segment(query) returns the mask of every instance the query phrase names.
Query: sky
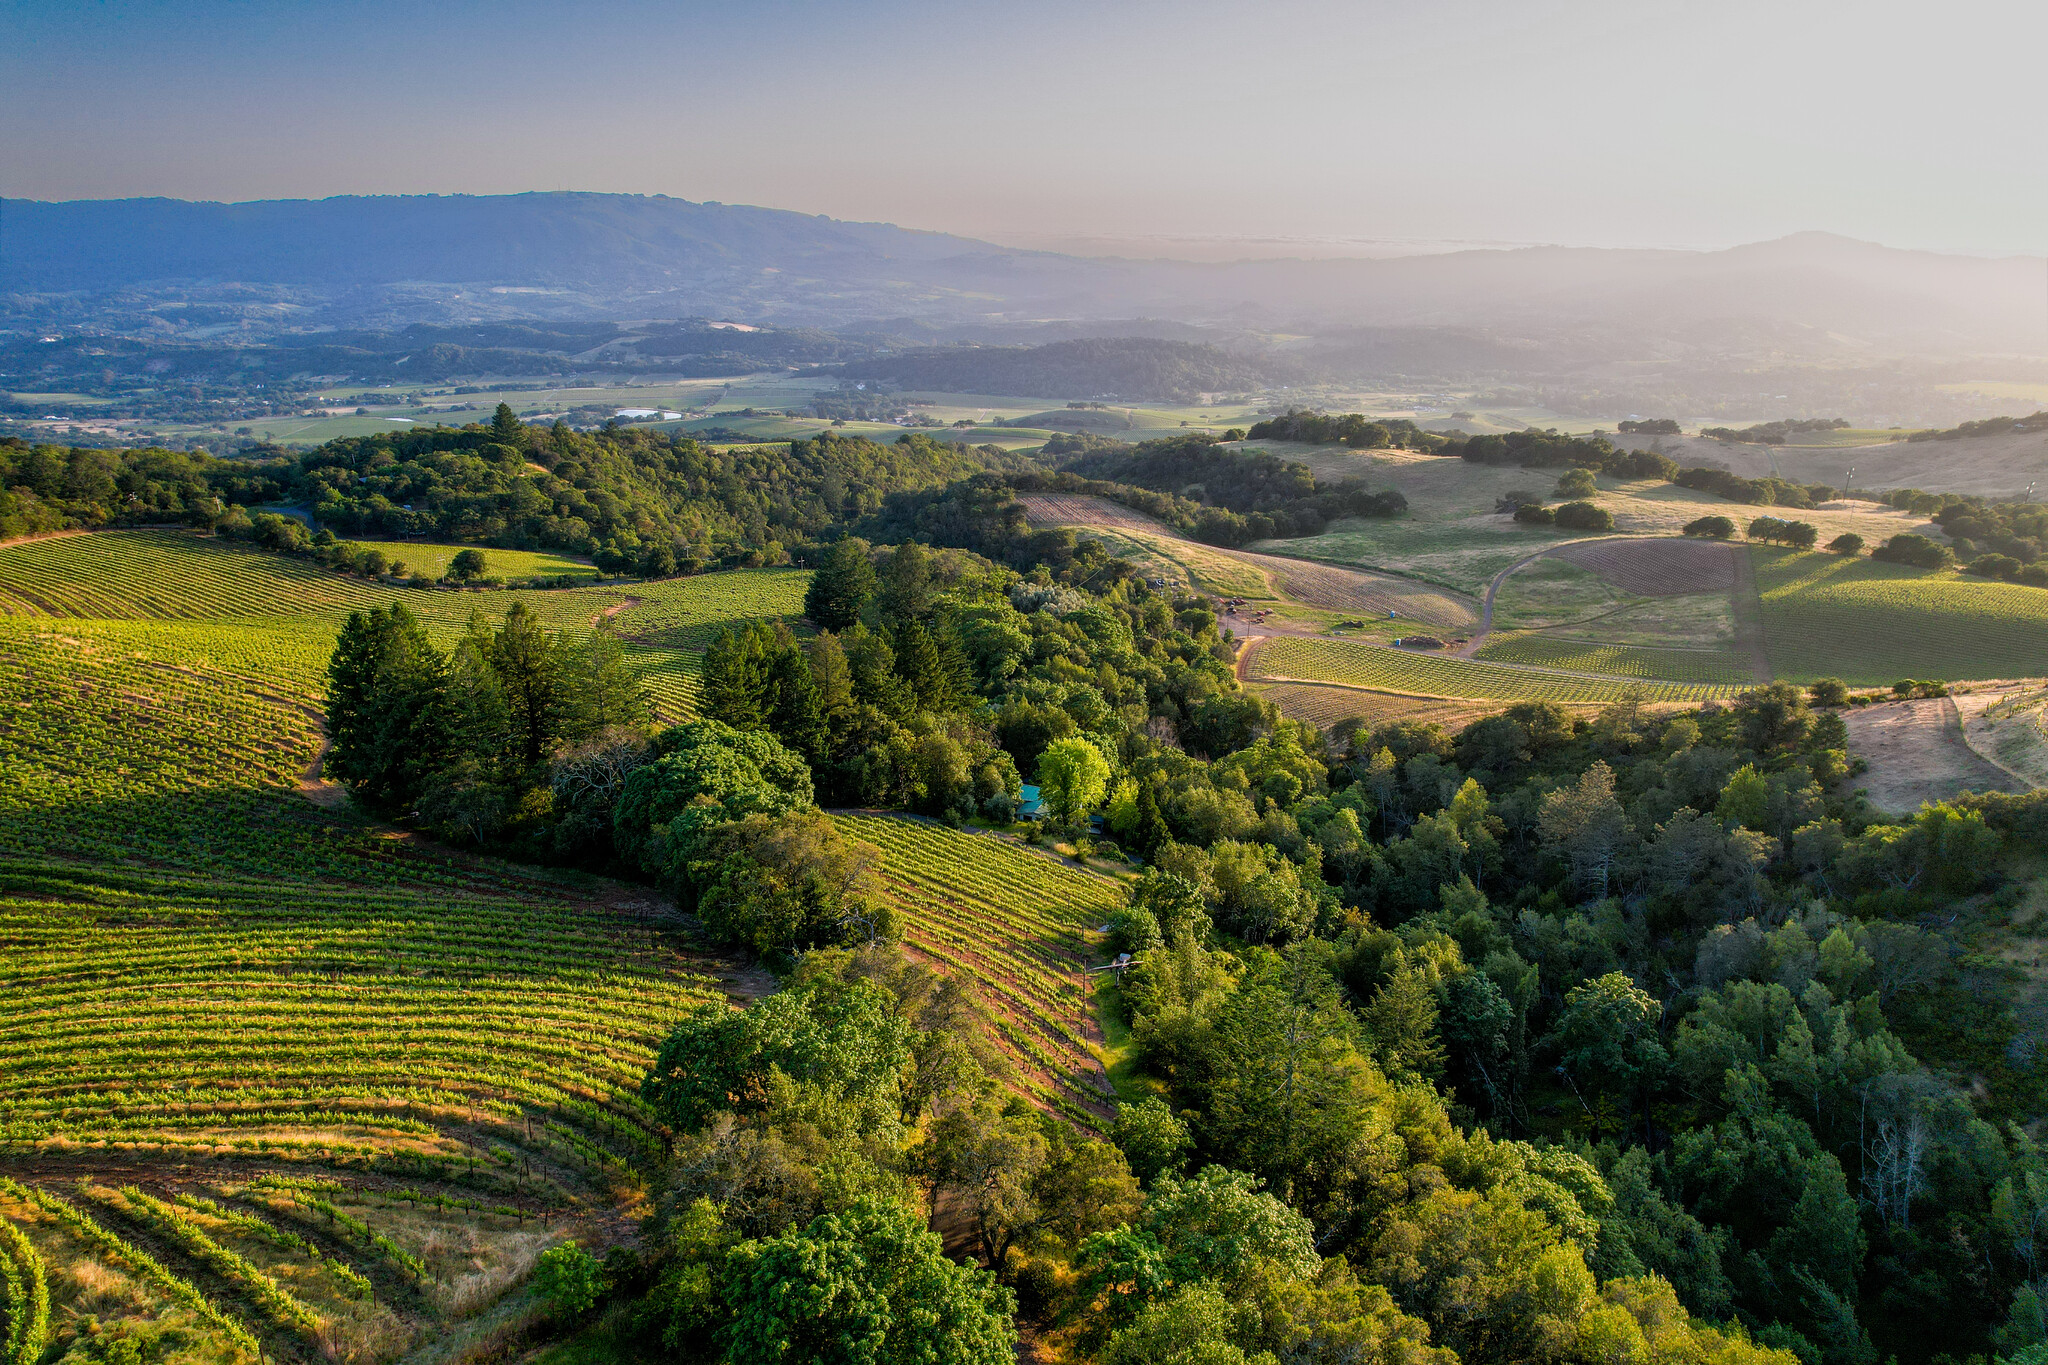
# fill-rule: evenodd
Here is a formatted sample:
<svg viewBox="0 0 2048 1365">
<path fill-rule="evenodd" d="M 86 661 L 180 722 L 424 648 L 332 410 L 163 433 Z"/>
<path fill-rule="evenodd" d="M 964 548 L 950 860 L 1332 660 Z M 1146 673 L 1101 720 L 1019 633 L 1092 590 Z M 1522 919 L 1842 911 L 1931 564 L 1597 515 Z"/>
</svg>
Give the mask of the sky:
<svg viewBox="0 0 2048 1365">
<path fill-rule="evenodd" d="M 435 0 L 0 0 L 0 196 L 42 199 L 154 196 L 216 200 L 563 189 L 664 194 L 952 231 L 1020 245 L 1177 255 L 1393 253 L 1482 242 L 1714 248 L 1818 229 L 1899 246 L 1994 254 L 2048 251 L 2048 132 L 2037 65 L 2048 31 L 2048 4 L 1777 0 L 1261 0 L 1261 4 L 1098 0 L 776 0 L 439 3 Z"/>
</svg>

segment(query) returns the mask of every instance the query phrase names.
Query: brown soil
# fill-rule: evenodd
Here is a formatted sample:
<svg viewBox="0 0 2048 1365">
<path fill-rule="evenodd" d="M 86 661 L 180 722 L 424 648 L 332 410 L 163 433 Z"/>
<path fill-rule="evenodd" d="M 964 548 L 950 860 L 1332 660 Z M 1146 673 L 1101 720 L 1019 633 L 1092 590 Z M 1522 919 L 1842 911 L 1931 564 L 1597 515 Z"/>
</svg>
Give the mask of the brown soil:
<svg viewBox="0 0 2048 1365">
<path fill-rule="evenodd" d="M 331 748 L 331 741 L 323 741 L 319 751 L 301 772 L 297 786 L 298 794 L 316 806 L 329 810 L 338 810 L 346 804 L 348 793 L 342 784 L 322 778 L 321 771 L 324 759 Z"/>
<path fill-rule="evenodd" d="M 1421 697 L 1405 697 L 1341 687 L 1298 683 L 1253 683 L 1253 692 L 1278 706 L 1285 715 L 1326 728 L 1355 717 L 1371 727 L 1401 721 L 1439 724 L 1454 732 L 1474 720 L 1501 709 L 1504 703 L 1463 702 Z M 1596 708 L 1584 708 L 1589 714 Z"/>
<path fill-rule="evenodd" d="M 606 607 L 591 618 L 591 624 L 594 629 L 602 619 L 611 618 L 622 612 L 643 605 L 644 598 L 628 596 L 621 601 Z"/>
<path fill-rule="evenodd" d="M 1737 558 L 1747 559 L 1740 547 L 1717 541 L 1636 538 L 1598 540 L 1567 545 L 1554 552 L 1552 556 L 1590 570 L 1625 593 L 1647 597 L 1733 591 L 1737 586 Z"/>
<path fill-rule="evenodd" d="M 2024 791 L 2026 786 L 1976 753 L 1964 741 L 1957 708 L 1951 697 L 1881 704 L 1846 712 L 1850 753 L 1866 762 L 1869 770 L 1856 780 L 1877 807 L 1891 814 L 1908 814 L 1925 802 L 1949 799 L 1963 791 Z"/>
<path fill-rule="evenodd" d="M 0 547 L 61 538 L 86 535 L 92 532 L 81 528 L 74 528 L 40 533 L 0 540 Z"/>
</svg>

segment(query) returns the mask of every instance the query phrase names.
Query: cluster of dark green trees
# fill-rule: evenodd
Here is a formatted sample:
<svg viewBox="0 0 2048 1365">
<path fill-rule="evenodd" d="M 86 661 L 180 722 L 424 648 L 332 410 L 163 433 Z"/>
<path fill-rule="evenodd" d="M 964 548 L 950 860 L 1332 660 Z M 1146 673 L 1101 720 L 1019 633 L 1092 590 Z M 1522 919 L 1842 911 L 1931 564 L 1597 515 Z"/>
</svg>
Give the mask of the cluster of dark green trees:
<svg viewBox="0 0 2048 1365">
<path fill-rule="evenodd" d="M 1293 410 L 1254 424 L 1246 434 L 1249 440 L 1276 440 L 1318 445 L 1340 444 L 1356 449 L 1427 449 L 1441 437 L 1424 431 L 1407 419 L 1369 418 L 1360 414 L 1331 415 L 1307 410 Z"/>
<path fill-rule="evenodd" d="M 326 704 L 327 774 L 348 784 L 365 804 L 380 812 L 416 816 L 451 840 L 500 844 L 543 853 L 563 838 L 553 801 L 555 771 L 564 756 L 644 731 L 651 714 L 615 635 L 603 628 L 576 642 L 548 632 L 521 602 L 495 625 L 477 613 L 452 652 L 443 652 L 412 612 L 399 603 L 351 615 L 342 628 L 330 664 Z"/>
<path fill-rule="evenodd" d="M 958 551 L 934 552 L 911 540 L 883 554 L 850 536 L 824 554 L 807 595 L 806 613 L 820 632 L 800 645 L 787 631 L 762 625 L 720 637 L 707 653 L 700 706 L 706 717 L 771 734 L 810 764 L 822 800 L 831 805 L 901 807 L 953 820 L 1013 820 L 1023 776 L 1039 774 L 1046 751 L 1072 737 L 1113 752 L 1127 731 L 1166 733 L 1195 751 L 1221 751 L 1271 712 L 1236 690 L 1212 610 L 1200 599 L 1172 599 L 1149 590 L 1120 562 L 1082 554 L 1057 578 L 1043 566 L 1026 578 Z"/>
<path fill-rule="evenodd" d="M 683 436 L 642 428 L 608 428 L 595 434 L 527 427 L 502 405 L 490 426 L 412 431 L 330 443 L 296 461 L 291 486 L 320 522 L 346 533 L 418 534 L 511 547 L 546 547 L 592 556 L 602 570 L 659 577 L 708 565 L 778 563 L 839 525 L 876 510 L 890 492 L 945 484 L 1010 458 L 994 448 L 973 450 L 911 434 L 890 445 L 826 434 L 813 440 L 719 451 Z"/>
<path fill-rule="evenodd" d="M 1953 428 L 1937 430 L 1924 430 L 1911 433 L 1907 438 L 1911 442 L 1958 439 L 2007 433 L 2029 433 L 2048 429 L 2048 411 L 2039 411 L 2027 417 L 1999 417 L 1964 422 Z"/>
<path fill-rule="evenodd" d="M 1783 684 L 1692 713 L 1653 715 L 1623 703 L 1588 721 L 1530 703 L 1451 733 L 1410 723 L 1332 738 L 1270 717 L 1205 762 L 1146 725 L 1103 737 L 1109 830 L 1150 865 L 1111 928 L 1113 947 L 1137 955 L 1119 993 L 1150 1098 L 1126 1102 L 1097 1138 L 1004 1094 L 970 1024 L 966 985 L 906 964 L 880 936 L 805 954 L 783 993 L 740 1014 L 709 1010 L 674 1031 L 646 1087 L 678 1137 L 659 1220 L 615 1279 L 635 1334 L 678 1359 L 740 1359 L 770 1332 L 824 1351 L 858 1330 L 883 1360 L 1007 1360 L 1010 1312 L 1024 1312 L 1081 1358 L 1101 1360 L 1628 1361 L 1925 1362 L 2033 1350 L 2044 1341 L 2035 1226 L 2048 1208 L 2048 1162 L 2020 1126 L 2045 1094 L 2005 978 L 1964 955 L 1975 928 L 2002 922 L 2024 898 L 2000 873 L 2005 845 L 2039 837 L 2048 809 L 2039 799 L 1975 799 L 1891 822 L 1846 789 L 1841 719 Z M 958 1339 L 907 1341 L 874 1305 L 892 1283 L 906 1283 Z M 982 1271 L 947 1264 L 926 1225 L 937 1210 L 968 1231 Z"/>
<path fill-rule="evenodd" d="M 1846 418 L 1828 419 L 1782 419 L 1739 429 L 1720 427 L 1702 428 L 1701 435 L 1706 438 L 1732 443 L 1783 445 L 1790 435 L 1844 429 L 1850 425 Z"/>
<path fill-rule="evenodd" d="M 644 428 L 611 427 L 592 433 L 526 426 L 502 403 L 490 423 L 457 428 L 436 427 L 338 440 L 302 454 L 227 460 L 170 451 L 70 449 L 0 438 L 0 537 L 60 529 L 173 522 L 241 529 L 261 504 L 294 503 L 334 533 L 372 538 L 426 537 L 508 548 L 544 548 L 591 556 L 602 571 L 660 578 L 702 568 L 787 562 L 850 521 L 878 512 L 889 493 L 948 484 L 984 469 L 1020 462 L 994 446 L 971 449 L 911 433 L 889 445 L 833 435 L 767 446 L 714 450 L 690 438 Z"/>
<path fill-rule="evenodd" d="M 120 451 L 32 444 L 16 438 L 0 438 L 0 539 L 64 529 L 167 523 L 211 524 L 236 505 L 276 501 L 285 485 L 280 470 L 215 460 L 209 456 L 154 449 Z"/>
<path fill-rule="evenodd" d="M 1258 539 L 1299 537 L 1319 534 L 1330 521 L 1345 517 L 1394 517 L 1406 512 L 1406 498 L 1396 490 L 1371 491 L 1361 479 L 1319 481 L 1306 466 L 1261 452 L 1227 447 L 1210 435 L 1196 434 L 1124 446 L 1099 446 L 1063 461 L 1063 469 L 1088 481 L 1164 492 L 1200 507 L 1191 522 L 1174 517 L 1175 524 L 1198 540 L 1232 546 Z"/>
</svg>

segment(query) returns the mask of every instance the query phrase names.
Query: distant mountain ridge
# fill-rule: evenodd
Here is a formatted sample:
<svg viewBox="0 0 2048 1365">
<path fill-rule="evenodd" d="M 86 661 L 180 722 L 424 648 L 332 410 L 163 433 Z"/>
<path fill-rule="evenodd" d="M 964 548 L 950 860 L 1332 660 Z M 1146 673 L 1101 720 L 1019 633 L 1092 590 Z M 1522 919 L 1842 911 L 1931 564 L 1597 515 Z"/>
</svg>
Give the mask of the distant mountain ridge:
<svg viewBox="0 0 2048 1365">
<path fill-rule="evenodd" d="M 1847 355 L 1866 348 L 1911 355 L 2048 354 L 2041 262 L 1902 251 L 1815 232 L 1716 252 L 1552 247 L 1478 250 L 1374 260 L 1273 260 L 1218 264 L 1096 259 L 1006 248 L 968 238 L 772 209 L 636 195 L 538 193 L 502 196 L 388 196 L 220 204 L 154 199 L 60 202 L 0 200 L 0 284 L 10 316 L 44 318 L 47 296 L 215 297 L 237 287 L 284 299 L 301 326 L 377 326 L 534 318 L 737 316 L 822 327 L 897 318 L 957 327 L 1144 317 L 1204 325 L 1273 328 L 1468 328 L 1520 339 L 1595 334 L 1620 357 L 1650 341 L 1691 350 Z"/>
</svg>

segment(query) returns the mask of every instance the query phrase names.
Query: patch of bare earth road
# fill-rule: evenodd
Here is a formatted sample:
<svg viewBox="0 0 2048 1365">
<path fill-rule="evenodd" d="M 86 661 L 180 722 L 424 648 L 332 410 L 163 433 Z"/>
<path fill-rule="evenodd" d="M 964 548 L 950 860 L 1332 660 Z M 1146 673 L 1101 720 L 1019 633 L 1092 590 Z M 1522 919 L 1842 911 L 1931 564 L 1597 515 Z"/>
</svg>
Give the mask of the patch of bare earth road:
<svg viewBox="0 0 2048 1365">
<path fill-rule="evenodd" d="M 2029 786 L 1966 745 L 1955 700 L 1949 697 L 1879 704 L 1845 713 L 1851 757 L 1863 758 L 1869 769 L 1856 780 L 1877 807 L 1890 814 L 1908 814 L 1927 802 L 1947 800 L 1964 791 L 2027 791 Z"/>
</svg>

